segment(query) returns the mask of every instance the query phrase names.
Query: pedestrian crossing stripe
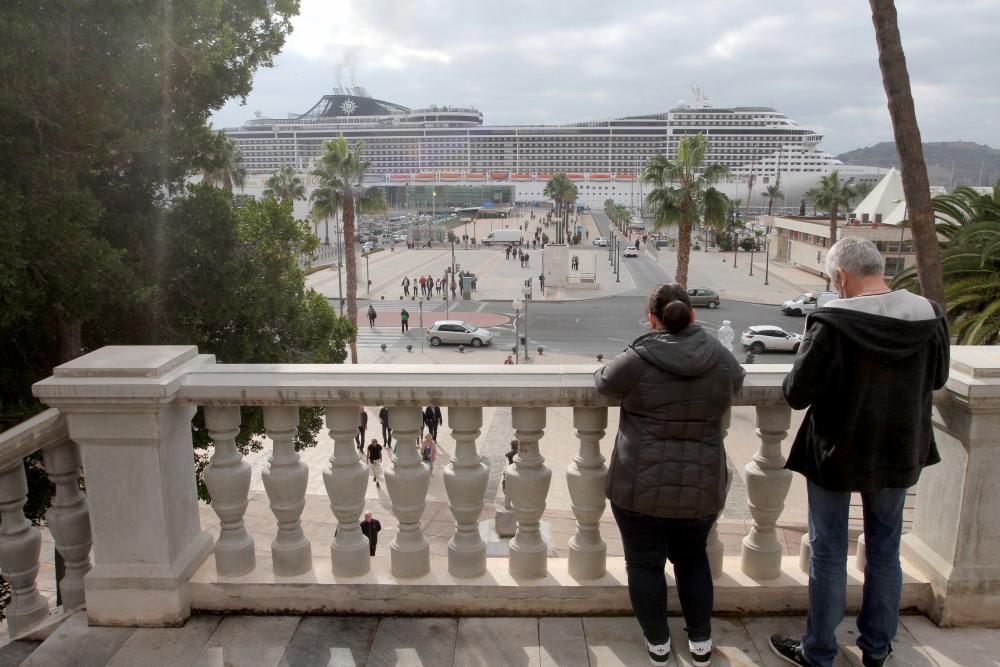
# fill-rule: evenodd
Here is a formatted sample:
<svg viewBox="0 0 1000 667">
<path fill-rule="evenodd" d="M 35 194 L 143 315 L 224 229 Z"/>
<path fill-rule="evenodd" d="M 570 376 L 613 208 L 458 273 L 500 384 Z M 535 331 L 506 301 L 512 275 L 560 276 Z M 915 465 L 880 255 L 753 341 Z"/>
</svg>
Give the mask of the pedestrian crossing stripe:
<svg viewBox="0 0 1000 667">
<path fill-rule="evenodd" d="M 398 328 L 386 328 L 373 329 L 367 328 L 359 328 L 357 339 L 357 344 L 359 348 L 378 348 L 384 343 L 388 347 L 404 346 L 407 344 L 419 344 L 419 334 L 414 333 L 408 336 L 400 332 Z"/>
</svg>

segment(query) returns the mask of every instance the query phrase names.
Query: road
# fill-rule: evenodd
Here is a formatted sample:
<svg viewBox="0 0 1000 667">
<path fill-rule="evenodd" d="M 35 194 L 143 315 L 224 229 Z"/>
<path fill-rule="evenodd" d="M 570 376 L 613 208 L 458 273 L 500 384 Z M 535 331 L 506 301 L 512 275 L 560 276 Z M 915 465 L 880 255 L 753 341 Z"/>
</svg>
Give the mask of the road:
<svg viewBox="0 0 1000 667">
<path fill-rule="evenodd" d="M 532 351 L 539 346 L 554 352 L 609 358 L 622 351 L 632 340 L 648 331 L 645 315 L 647 298 L 654 286 L 673 279 L 647 253 L 641 252 L 638 258 L 622 258 L 621 269 L 629 273 L 637 288 L 621 295 L 582 301 L 555 303 L 532 302 L 527 309 L 529 347 Z M 775 325 L 794 332 L 803 331 L 804 318 L 783 315 L 778 307 L 738 302 L 724 302 L 718 309 L 700 308 L 696 310 L 699 324 L 714 332 L 728 319 L 736 335 L 734 346 L 738 358 L 742 361 L 745 353 L 739 343 L 740 333 L 750 325 Z M 510 303 L 491 302 L 486 304 L 471 302 L 457 304 L 452 310 L 452 317 L 461 317 L 461 312 L 480 311 L 507 315 L 514 318 Z M 495 340 L 495 346 L 510 349 L 514 343 L 512 323 L 491 329 L 499 335 Z M 790 353 L 766 353 L 757 357 L 757 363 L 790 363 L 794 356 Z M 603 237 L 609 235 L 608 220 L 597 212 L 593 217 Z"/>
</svg>

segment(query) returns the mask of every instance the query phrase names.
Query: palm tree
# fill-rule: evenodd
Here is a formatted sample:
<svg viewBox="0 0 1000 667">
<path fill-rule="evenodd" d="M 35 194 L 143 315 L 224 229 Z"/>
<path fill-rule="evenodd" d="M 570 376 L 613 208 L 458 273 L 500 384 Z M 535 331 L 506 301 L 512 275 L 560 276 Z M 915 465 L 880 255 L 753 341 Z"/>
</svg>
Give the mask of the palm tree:
<svg viewBox="0 0 1000 667">
<path fill-rule="evenodd" d="M 834 170 L 829 175 L 821 177 L 816 187 L 809 191 L 815 206 L 829 212 L 830 218 L 830 230 L 829 235 L 831 248 L 837 240 L 837 218 L 839 209 L 848 207 L 851 201 L 857 196 L 853 187 L 849 182 L 841 183 L 838 171 Z M 830 285 L 831 276 L 826 276 L 827 290 Z"/>
<path fill-rule="evenodd" d="M 945 297 L 941 260 L 934 221 L 934 215 L 929 189 L 929 184 L 919 128 L 917 122 L 905 57 L 902 47 L 894 0 L 870 0 L 881 71 L 894 133 L 895 143 L 900 160 L 903 190 L 907 204 L 916 254 L 917 269 L 924 296 L 943 305 Z"/>
<path fill-rule="evenodd" d="M 318 238 L 318 224 L 320 220 L 324 221 L 326 232 L 324 244 L 329 245 L 329 219 L 337 215 L 341 207 L 340 191 L 330 185 L 322 184 L 314 189 L 310 196 L 311 208 L 311 213 L 314 223 L 314 232 Z"/>
<path fill-rule="evenodd" d="M 963 187 L 950 194 L 935 197 L 932 204 L 938 218 L 936 234 L 940 239 L 940 252 L 946 309 L 953 333 L 961 345 L 995 345 L 1000 343 L 1000 180 L 991 194 L 980 195 L 969 187 Z M 902 287 L 918 292 L 923 292 L 923 282 L 918 280 L 919 267 L 911 266 L 898 274 L 893 281 L 893 288 Z"/>
<path fill-rule="evenodd" d="M 358 213 L 365 214 L 386 210 L 384 195 L 380 189 L 363 187 L 364 175 L 371 163 L 364 158 L 365 142 L 358 140 L 352 149 L 342 134 L 337 140 L 325 142 L 323 151 L 319 157 L 317 167 L 312 173 L 319 178 L 321 187 L 329 189 L 330 197 L 335 193 L 343 210 L 343 239 L 347 280 L 347 302 L 348 318 L 354 326 L 357 322 L 357 259 L 355 253 L 355 218 Z M 351 339 L 351 362 L 357 364 L 357 339 L 356 330 Z"/>
<path fill-rule="evenodd" d="M 784 196 L 783 192 L 781 191 L 778 183 L 767 186 L 765 193 L 768 200 L 767 216 L 771 216 L 774 202 L 778 200 L 783 200 Z"/>
<path fill-rule="evenodd" d="M 243 166 L 243 160 L 241 152 L 233 139 L 221 131 L 213 136 L 211 144 L 199 160 L 201 164 L 204 182 L 211 187 L 221 181 L 226 192 L 232 192 L 234 185 L 242 189 L 244 187 L 247 173 Z"/>
<path fill-rule="evenodd" d="M 662 155 L 653 156 L 647 164 L 641 176 L 643 182 L 653 185 L 653 190 L 646 196 L 646 202 L 654 216 L 654 229 L 658 230 L 674 224 L 678 225 L 678 253 L 675 279 L 681 286 L 687 286 L 691 231 L 694 223 L 703 217 L 707 225 L 714 226 L 725 220 L 728 198 L 712 186 L 727 172 L 723 165 L 705 165 L 708 142 L 703 134 L 683 138 L 678 145 L 676 160 L 670 160 Z"/>
<path fill-rule="evenodd" d="M 555 205 L 557 221 L 557 242 L 564 243 L 565 226 L 570 206 L 578 198 L 578 187 L 563 173 L 558 173 L 549 180 L 543 192 L 546 197 L 553 199 Z M 563 223 L 558 222 L 561 217 Z"/>
<path fill-rule="evenodd" d="M 280 170 L 271 175 L 266 183 L 266 188 L 262 193 L 265 198 L 273 197 L 285 202 L 305 199 L 305 186 L 290 165 L 283 165 Z"/>
</svg>

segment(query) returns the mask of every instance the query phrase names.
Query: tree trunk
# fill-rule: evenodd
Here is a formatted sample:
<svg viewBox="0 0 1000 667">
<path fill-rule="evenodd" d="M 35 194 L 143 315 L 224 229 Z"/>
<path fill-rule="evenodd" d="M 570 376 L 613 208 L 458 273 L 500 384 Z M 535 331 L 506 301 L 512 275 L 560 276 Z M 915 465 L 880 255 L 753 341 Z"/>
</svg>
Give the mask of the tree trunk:
<svg viewBox="0 0 1000 667">
<path fill-rule="evenodd" d="M 894 133 L 895 143 L 900 160 L 902 182 L 916 255 L 917 272 L 923 295 L 945 307 L 943 277 L 928 178 L 907 68 L 897 21 L 897 13 L 892 0 L 870 0 L 881 71 Z"/>
<path fill-rule="evenodd" d="M 687 207 L 682 212 L 681 221 L 678 228 L 677 255 L 677 268 L 675 274 L 674 280 L 684 288 L 687 288 L 690 253 L 690 242 L 692 225 Z"/>
<path fill-rule="evenodd" d="M 82 353 L 82 325 L 80 320 L 66 320 L 60 317 L 57 324 L 58 328 L 57 337 L 58 347 L 57 352 L 59 364 L 65 363 L 79 357 Z"/>
<path fill-rule="evenodd" d="M 356 326 L 358 321 L 357 298 L 358 279 L 357 274 L 357 258 L 355 252 L 355 205 L 354 196 L 351 192 L 344 198 L 343 207 L 343 228 L 346 281 L 347 316 L 350 322 Z M 351 338 L 351 363 L 358 364 L 357 341 L 357 336 L 356 332 Z"/>
</svg>

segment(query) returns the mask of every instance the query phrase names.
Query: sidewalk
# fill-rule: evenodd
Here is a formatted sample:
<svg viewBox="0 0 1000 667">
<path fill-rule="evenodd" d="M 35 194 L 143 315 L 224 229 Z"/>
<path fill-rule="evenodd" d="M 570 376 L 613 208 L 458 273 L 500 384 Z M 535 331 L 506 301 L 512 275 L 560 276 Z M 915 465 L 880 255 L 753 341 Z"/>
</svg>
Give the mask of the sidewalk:
<svg viewBox="0 0 1000 667">
<path fill-rule="evenodd" d="M 766 262 L 763 253 L 753 253 L 753 276 L 749 275 L 750 253 L 740 251 L 734 268 L 732 252 L 702 251 L 692 251 L 690 257 L 688 287 L 704 287 L 716 290 L 722 299 L 726 299 L 771 305 L 778 305 L 804 292 L 826 289 L 825 280 L 790 264 L 773 260 Z M 657 260 L 670 275 L 676 271 L 676 249 L 661 248 L 657 251 L 650 248 L 646 251 Z M 765 276 L 769 284 L 764 286 Z"/>
</svg>

